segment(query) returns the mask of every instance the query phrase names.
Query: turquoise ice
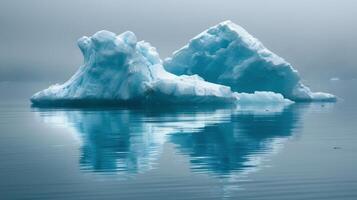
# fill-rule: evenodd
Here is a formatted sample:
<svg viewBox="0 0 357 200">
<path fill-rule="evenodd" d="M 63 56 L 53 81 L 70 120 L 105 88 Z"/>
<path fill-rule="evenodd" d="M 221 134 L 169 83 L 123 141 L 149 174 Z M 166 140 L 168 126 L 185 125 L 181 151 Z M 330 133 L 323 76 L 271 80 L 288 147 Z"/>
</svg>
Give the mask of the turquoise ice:
<svg viewBox="0 0 357 200">
<path fill-rule="evenodd" d="M 327 93 L 317 92 L 313 92 L 306 86 L 301 81 L 298 71 L 282 58 L 267 49 L 260 41 L 249 34 L 246 30 L 230 21 L 225 21 L 206 30 L 189 41 L 187 45 L 173 53 L 172 57 L 165 59 L 164 63 L 165 69 L 177 75 L 189 75 L 196 74 L 200 76 L 205 80 L 209 82 L 230 86 L 233 91 L 252 93 L 256 91 L 270 91 L 282 94 L 286 98 L 296 101 L 332 101 L 337 100 L 335 96 Z"/>
<path fill-rule="evenodd" d="M 176 75 L 165 70 L 161 60 L 155 48 L 148 43 L 143 41 L 138 42 L 134 33 L 128 31 L 118 35 L 108 31 L 100 31 L 90 37 L 84 36 L 78 40 L 78 45 L 82 52 L 84 57 L 84 63 L 78 70 L 69 80 L 62 84 L 55 84 L 46 89 L 34 94 L 31 98 L 32 103 L 36 105 L 56 106 L 71 105 L 80 105 L 142 104 L 160 103 L 171 104 L 233 104 L 237 103 L 242 104 L 251 104 L 257 103 L 261 104 L 274 103 L 291 104 L 290 100 L 285 99 L 282 95 L 271 92 L 257 92 L 250 94 L 233 92 L 230 87 L 206 81 L 198 75 Z"/>
</svg>

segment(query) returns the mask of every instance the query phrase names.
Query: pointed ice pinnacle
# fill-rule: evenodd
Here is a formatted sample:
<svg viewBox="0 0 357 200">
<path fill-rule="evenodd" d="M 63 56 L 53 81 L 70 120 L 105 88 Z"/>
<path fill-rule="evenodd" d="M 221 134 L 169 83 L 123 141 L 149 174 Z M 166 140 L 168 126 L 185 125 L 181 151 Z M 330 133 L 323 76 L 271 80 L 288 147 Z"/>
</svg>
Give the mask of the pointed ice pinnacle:
<svg viewBox="0 0 357 200">
<path fill-rule="evenodd" d="M 230 86 L 233 91 L 252 93 L 256 91 L 270 91 L 282 94 L 286 98 L 296 101 L 336 101 L 336 96 L 327 93 L 317 92 L 312 92 L 308 87 L 303 84 L 297 71 L 289 63 L 266 48 L 260 41 L 249 34 L 246 30 L 230 21 L 225 21 L 208 29 L 195 37 L 185 46 L 173 53 L 172 57 L 165 59 L 164 66 L 166 70 L 177 75 L 189 75 L 196 74 L 200 76 L 205 80 L 209 82 Z"/>
</svg>

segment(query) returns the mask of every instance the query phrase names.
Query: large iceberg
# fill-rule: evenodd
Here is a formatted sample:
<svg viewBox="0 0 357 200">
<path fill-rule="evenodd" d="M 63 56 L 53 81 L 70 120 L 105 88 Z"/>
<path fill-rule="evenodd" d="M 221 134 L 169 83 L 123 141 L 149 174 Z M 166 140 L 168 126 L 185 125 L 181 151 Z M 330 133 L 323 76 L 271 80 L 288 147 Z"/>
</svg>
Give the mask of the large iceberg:
<svg viewBox="0 0 357 200">
<path fill-rule="evenodd" d="M 239 103 L 243 104 L 256 103 L 279 103 L 288 104 L 292 102 L 286 99 L 282 95 L 270 92 L 258 92 L 250 94 L 232 92 L 229 86 L 226 86 L 208 82 L 203 79 L 198 75 L 177 75 L 167 72 L 164 68 L 161 60 L 155 48 L 148 43 L 143 41 L 137 42 L 136 36 L 132 32 L 128 31 L 118 35 L 108 31 L 100 31 L 90 37 L 84 36 L 78 40 L 78 45 L 82 52 L 84 57 L 84 63 L 74 75 L 66 82 L 62 84 L 56 84 L 31 96 L 32 104 L 40 106 L 86 105 L 139 104 L 163 103 L 174 104 L 214 104 L 218 103 L 228 104 Z"/>
<path fill-rule="evenodd" d="M 196 74 L 200 76 L 205 80 L 209 82 L 230 86 L 233 91 L 251 93 L 257 91 L 270 91 L 282 94 L 286 98 L 296 101 L 332 101 L 337 100 L 335 96 L 327 93 L 317 92 L 312 92 L 308 87 L 303 84 L 297 71 L 286 61 L 269 50 L 258 40 L 241 27 L 230 21 L 226 21 L 208 29 L 192 39 L 186 46 L 173 53 L 172 57 L 165 59 L 164 66 L 166 70 L 177 75 L 189 75 Z"/>
</svg>

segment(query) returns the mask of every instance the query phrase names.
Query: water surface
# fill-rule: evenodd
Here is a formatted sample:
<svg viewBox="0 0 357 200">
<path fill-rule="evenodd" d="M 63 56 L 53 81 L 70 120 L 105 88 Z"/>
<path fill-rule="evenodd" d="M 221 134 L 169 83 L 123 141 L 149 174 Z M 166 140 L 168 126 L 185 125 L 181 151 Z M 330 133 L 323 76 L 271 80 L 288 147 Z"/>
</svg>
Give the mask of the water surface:
<svg viewBox="0 0 357 200">
<path fill-rule="evenodd" d="M 285 107 L 277 106 L 270 107 L 200 108 L 130 108 L 81 108 L 62 109 L 31 108 L 27 101 L 4 101 L 0 103 L 0 199 L 161 199 L 313 199 L 357 199 L 357 175 L 355 171 L 357 164 L 357 138 L 355 122 L 357 111 L 354 101 L 345 97 L 337 103 L 297 104 Z"/>
</svg>

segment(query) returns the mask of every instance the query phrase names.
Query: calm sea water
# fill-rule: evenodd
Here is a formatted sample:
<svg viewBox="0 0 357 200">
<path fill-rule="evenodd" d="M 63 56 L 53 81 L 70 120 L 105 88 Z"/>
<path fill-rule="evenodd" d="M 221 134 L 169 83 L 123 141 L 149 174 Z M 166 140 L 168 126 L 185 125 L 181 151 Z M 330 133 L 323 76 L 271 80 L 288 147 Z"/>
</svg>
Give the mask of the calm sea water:
<svg viewBox="0 0 357 200">
<path fill-rule="evenodd" d="M 157 108 L 125 109 L 121 108 L 51 109 L 32 108 L 25 98 L 15 97 L 20 100 L 5 100 L 0 103 L 0 199 L 58 199 L 63 200 L 96 199 L 270 199 L 274 200 L 303 199 L 357 199 L 357 120 L 356 98 L 348 93 L 346 87 L 336 87 L 335 93 L 343 97 L 338 103 L 295 104 L 287 107 L 202 108 Z M 13 89 L 5 85 L 3 88 Z"/>
</svg>

